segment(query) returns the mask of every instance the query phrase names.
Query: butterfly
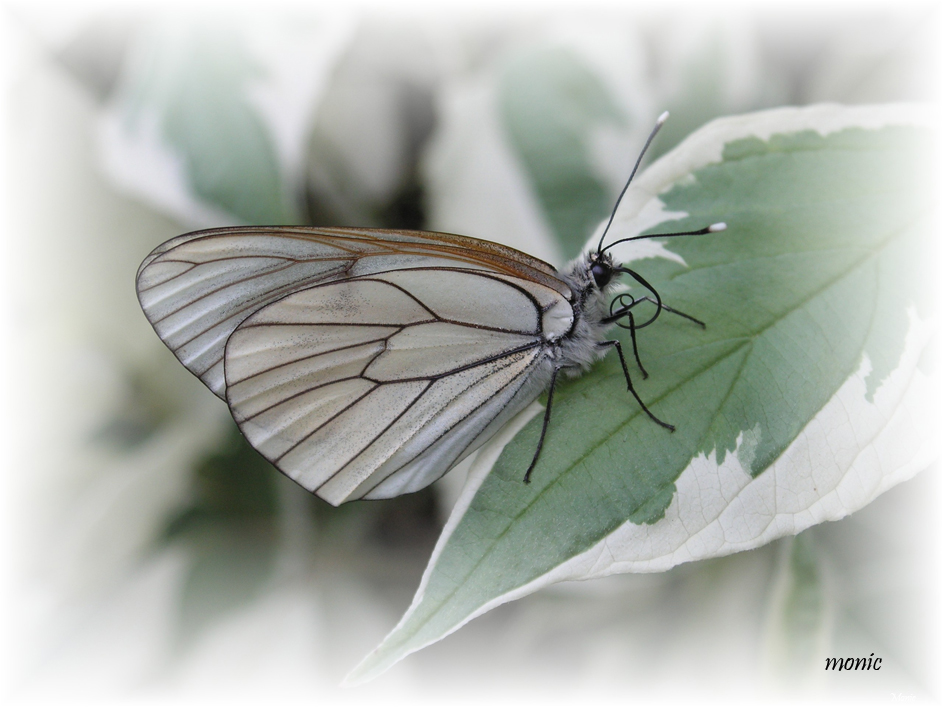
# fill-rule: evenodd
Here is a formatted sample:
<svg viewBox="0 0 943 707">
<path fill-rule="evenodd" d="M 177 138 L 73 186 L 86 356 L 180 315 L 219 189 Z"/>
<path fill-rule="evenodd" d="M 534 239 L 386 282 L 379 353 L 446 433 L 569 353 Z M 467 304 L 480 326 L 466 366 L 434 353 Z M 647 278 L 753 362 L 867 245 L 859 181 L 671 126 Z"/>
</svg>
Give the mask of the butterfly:
<svg viewBox="0 0 943 707">
<path fill-rule="evenodd" d="M 640 238 L 706 234 L 726 228 L 721 222 L 696 231 L 628 237 L 603 247 L 606 232 L 646 150 L 666 117 L 664 113 L 649 137 L 596 247 L 562 270 L 508 246 L 463 236 L 431 232 L 348 228 L 278 227 L 238 227 L 196 231 L 167 241 L 147 256 L 137 272 L 137 293 L 142 309 L 160 338 L 183 364 L 227 404 L 238 427 L 253 447 L 286 475 L 335 506 L 353 499 L 382 499 L 416 491 L 434 482 L 549 388 L 540 440 L 524 479 L 527 483 L 538 460 L 549 421 L 554 389 L 560 372 L 579 373 L 616 348 L 630 393 L 654 422 L 673 430 L 648 409 L 633 387 L 620 341 L 604 335 L 613 324 L 630 330 L 635 359 L 644 375 L 634 334 L 666 311 L 703 323 L 664 304 L 655 289 L 639 273 L 616 262 L 609 251 L 616 244 Z M 613 298 L 614 284 L 625 273 L 650 292 L 641 298 L 624 292 Z M 634 311 L 644 301 L 655 309 L 648 319 L 637 323 Z"/>
</svg>

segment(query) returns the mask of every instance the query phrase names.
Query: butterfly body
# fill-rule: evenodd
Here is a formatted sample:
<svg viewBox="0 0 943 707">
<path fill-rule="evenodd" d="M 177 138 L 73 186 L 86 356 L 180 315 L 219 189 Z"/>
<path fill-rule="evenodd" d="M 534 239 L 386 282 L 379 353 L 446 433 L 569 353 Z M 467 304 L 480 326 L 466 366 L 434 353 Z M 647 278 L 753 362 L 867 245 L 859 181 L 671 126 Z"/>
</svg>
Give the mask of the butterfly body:
<svg viewBox="0 0 943 707">
<path fill-rule="evenodd" d="M 335 505 L 356 498 L 383 498 L 420 490 L 477 448 L 546 389 L 559 371 L 578 373 L 602 357 L 612 262 L 607 253 L 581 256 L 563 272 L 525 254 L 497 244 L 459 236 L 421 232 L 273 227 L 221 229 L 187 234 L 158 247 L 143 263 L 137 277 L 139 301 L 156 331 L 183 364 L 228 403 L 237 424 L 253 446 L 291 478 Z"/>
<path fill-rule="evenodd" d="M 599 345 L 605 338 L 605 333 L 613 324 L 605 321 L 609 308 L 609 295 L 614 283 L 612 279 L 614 263 L 608 254 L 582 254 L 570 264 L 563 275 L 574 294 L 572 304 L 574 311 L 574 320 L 571 330 L 557 342 L 557 359 L 564 370 L 575 374 L 587 370 L 597 361 L 606 355 L 608 348 Z"/>
</svg>

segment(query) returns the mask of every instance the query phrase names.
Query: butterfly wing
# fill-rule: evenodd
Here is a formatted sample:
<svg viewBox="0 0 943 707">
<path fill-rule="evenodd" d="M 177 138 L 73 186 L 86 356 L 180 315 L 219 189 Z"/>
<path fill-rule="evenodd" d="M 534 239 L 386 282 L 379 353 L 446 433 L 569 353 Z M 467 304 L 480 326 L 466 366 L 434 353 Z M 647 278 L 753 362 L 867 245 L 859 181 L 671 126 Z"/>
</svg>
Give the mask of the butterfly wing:
<svg viewBox="0 0 943 707">
<path fill-rule="evenodd" d="M 143 262 L 137 274 L 137 291 L 141 306 L 156 332 L 182 363 L 220 397 L 226 399 L 223 354 L 227 340 L 239 324 L 256 311 L 292 293 L 321 283 L 403 268 L 455 266 L 515 276 L 551 287 L 567 298 L 571 293 L 552 266 L 518 251 L 490 242 L 447 234 L 359 229 L 282 227 L 247 227 L 200 231 L 173 239 L 154 250 Z"/>
<path fill-rule="evenodd" d="M 424 488 L 486 440 L 546 387 L 553 369 L 547 340 L 562 334 L 573 324 L 573 311 L 566 299 L 555 289 L 530 280 L 473 269 L 440 267 L 403 269 L 312 286 L 271 303 L 244 320 L 229 338 L 225 352 L 226 395 L 235 420 L 252 445 L 286 474 L 334 505 L 355 498 L 385 498 Z"/>
</svg>

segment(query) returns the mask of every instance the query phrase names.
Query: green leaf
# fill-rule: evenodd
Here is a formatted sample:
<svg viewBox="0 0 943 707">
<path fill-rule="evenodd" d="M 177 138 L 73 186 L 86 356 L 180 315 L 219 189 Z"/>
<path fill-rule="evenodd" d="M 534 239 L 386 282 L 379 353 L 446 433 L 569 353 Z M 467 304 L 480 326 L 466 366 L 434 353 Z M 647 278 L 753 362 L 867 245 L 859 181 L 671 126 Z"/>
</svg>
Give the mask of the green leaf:
<svg viewBox="0 0 943 707">
<path fill-rule="evenodd" d="M 574 53 L 560 47 L 534 49 L 517 55 L 505 66 L 499 81 L 499 102 L 504 124 L 532 182 L 552 230 L 567 259 L 576 256 L 600 219 L 607 215 L 611 208 L 609 190 L 593 169 L 589 141 L 592 129 L 605 123 L 621 125 L 626 118 L 610 96 L 599 77 L 581 63 Z"/>
<path fill-rule="evenodd" d="M 255 452 L 235 427 L 231 425 L 227 436 L 220 448 L 200 459 L 191 478 L 190 500 L 168 522 L 162 534 L 162 542 L 172 541 L 195 531 L 206 525 L 225 525 L 236 527 L 249 523 L 275 524 L 278 512 L 276 485 L 279 479 L 275 469 L 263 458 Z"/>
<path fill-rule="evenodd" d="M 271 585 L 278 553 L 276 528 L 267 523 L 247 522 L 238 527 L 222 527 L 204 525 L 189 534 L 187 543 L 189 567 L 180 593 L 175 636 L 178 649 L 185 649 L 201 638 L 206 631 L 258 600 Z"/>
<path fill-rule="evenodd" d="M 559 388 L 543 454 L 528 486 L 521 483 L 540 431 L 541 419 L 532 419 L 502 452 L 503 438 L 486 445 L 439 542 L 411 608 L 383 644 L 350 675 L 351 682 L 372 678 L 406 655 L 445 636 L 482 612 L 554 582 L 632 571 L 661 571 L 683 562 L 737 552 L 850 513 L 926 466 L 935 455 L 934 401 L 918 361 L 929 337 L 923 273 L 934 194 L 929 176 L 930 134 L 915 107 L 817 107 L 771 111 L 714 121 L 650 167 L 627 194 L 610 238 L 701 227 L 719 220 L 729 223 L 725 233 L 639 245 L 633 266 L 655 285 L 667 304 L 706 321 L 706 330 L 670 313 L 639 333 L 641 355 L 651 377 L 635 376 L 637 390 L 656 415 L 678 426 L 673 434 L 652 423 L 628 395 L 616 356 L 609 356 L 584 377 Z M 626 247 L 616 257 L 632 260 Z"/>
<path fill-rule="evenodd" d="M 250 94 L 267 76 L 250 52 L 246 38 L 237 31 L 224 25 L 216 27 L 195 26 L 186 31 L 176 28 L 154 32 L 144 44 L 125 81 L 120 103 L 128 121 L 139 129 L 149 121 L 153 121 L 162 140 L 182 162 L 189 189 L 200 201 L 250 224 L 296 223 L 298 218 L 284 184 L 273 140 Z"/>
<path fill-rule="evenodd" d="M 272 577 L 278 552 L 278 505 L 277 485 L 282 482 L 274 468 L 254 451 L 233 425 L 222 447 L 199 461 L 193 474 L 190 502 L 169 519 L 159 540 L 161 544 L 181 544 L 188 550 L 189 567 L 180 598 L 178 638 L 182 645 L 190 643 L 205 629 L 258 598 Z"/>
</svg>

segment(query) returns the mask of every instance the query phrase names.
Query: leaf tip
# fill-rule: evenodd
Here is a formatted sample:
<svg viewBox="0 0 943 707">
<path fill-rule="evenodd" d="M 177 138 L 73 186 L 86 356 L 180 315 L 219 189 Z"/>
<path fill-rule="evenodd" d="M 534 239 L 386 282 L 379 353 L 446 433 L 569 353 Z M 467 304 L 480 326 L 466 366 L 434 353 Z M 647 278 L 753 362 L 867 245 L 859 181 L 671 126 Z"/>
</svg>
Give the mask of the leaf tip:
<svg viewBox="0 0 943 707">
<path fill-rule="evenodd" d="M 348 673 L 341 682 L 339 686 L 345 689 L 357 687 L 373 680 L 386 670 L 384 666 L 377 669 L 375 658 L 377 651 L 374 650 L 352 669 Z"/>
</svg>

